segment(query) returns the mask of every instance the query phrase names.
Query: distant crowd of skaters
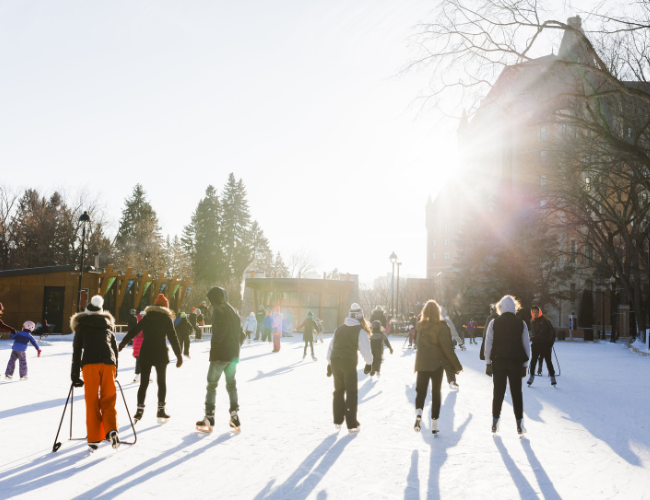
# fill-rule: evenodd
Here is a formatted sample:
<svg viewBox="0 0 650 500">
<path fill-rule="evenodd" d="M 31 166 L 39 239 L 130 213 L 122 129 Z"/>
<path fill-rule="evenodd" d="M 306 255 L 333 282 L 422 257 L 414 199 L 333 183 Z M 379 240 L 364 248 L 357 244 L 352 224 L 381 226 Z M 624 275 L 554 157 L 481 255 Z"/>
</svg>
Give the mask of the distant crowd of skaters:
<svg viewBox="0 0 650 500">
<path fill-rule="evenodd" d="M 189 339 L 193 330 L 200 339 L 200 326 L 208 312 L 207 303 L 203 303 L 190 314 L 181 313 L 177 319 L 165 296 L 160 293 L 154 303 L 139 314 L 131 313 L 128 332 L 118 346 L 115 335 L 115 320 L 109 312 L 103 310 L 103 297 L 94 296 L 84 310 L 71 318 L 71 326 L 74 333 L 71 378 L 74 387 L 85 387 L 87 439 L 91 451 L 96 450 L 102 440 L 107 440 L 115 450 L 120 446 L 116 407 L 116 378 L 119 354 L 131 341 L 136 359 L 136 381 L 140 382 L 137 398 L 136 422 L 144 417 L 146 395 L 152 370 L 156 369 L 158 400 L 156 416 L 160 423 L 171 417 L 166 412 L 166 370 L 170 362 L 167 340 L 177 359 L 177 369 L 183 365 L 183 355 L 189 358 Z M 524 433 L 522 382 L 531 360 L 529 385 L 533 383 L 536 361 L 546 360 L 552 384 L 556 383 L 550 353 L 556 336 L 552 325 L 537 305 L 532 308 L 532 338 L 525 322 L 516 315 L 521 306 L 514 297 L 506 295 L 495 305 L 485 325 L 480 356 L 486 363 L 486 374 L 493 378 L 492 432 L 498 432 L 502 403 L 509 384 L 518 433 Z M 242 323 L 238 312 L 229 304 L 226 290 L 215 286 L 206 294 L 212 307 L 212 335 L 203 418 L 196 422 L 197 429 L 211 432 L 215 423 L 216 390 L 221 374 L 225 375 L 229 400 L 230 428 L 240 430 L 238 395 L 235 376 L 241 345 L 256 332 L 255 340 L 267 341 L 270 334 L 273 338 L 273 351 L 278 353 L 283 332 L 283 316 L 278 308 L 274 313 L 260 309 L 257 316 L 253 313 Z M 358 352 L 365 361 L 364 374 L 380 377 L 384 344 L 394 352 L 386 333 L 391 323 L 381 308 L 374 309 L 369 322 L 359 304 L 352 304 L 347 318 L 334 332 L 327 353 L 327 377 L 333 377 L 333 422 L 338 430 L 345 424 L 352 434 L 361 428 L 357 418 Z M 415 430 L 420 433 L 424 405 L 430 381 L 432 394 L 431 431 L 437 435 L 441 400 L 441 385 L 444 372 L 452 390 L 459 390 L 455 377 L 464 370 L 454 350 L 454 342 L 464 349 L 464 339 L 459 336 L 452 320 L 436 301 L 430 299 L 416 318 L 413 314 L 409 326 L 413 333 L 409 337 L 412 346 L 417 348 L 414 370 L 416 374 Z M 19 333 L 0 320 L 0 329 L 8 330 L 15 341 L 6 374 L 11 379 L 16 361 L 20 363 L 21 378 L 27 378 L 25 353 L 28 343 L 34 345 L 40 355 L 41 351 L 32 334 L 36 325 L 28 320 Z M 304 358 L 310 345 L 314 361 L 313 341 L 322 338 L 322 325 L 310 311 L 298 329 L 303 329 Z"/>
</svg>

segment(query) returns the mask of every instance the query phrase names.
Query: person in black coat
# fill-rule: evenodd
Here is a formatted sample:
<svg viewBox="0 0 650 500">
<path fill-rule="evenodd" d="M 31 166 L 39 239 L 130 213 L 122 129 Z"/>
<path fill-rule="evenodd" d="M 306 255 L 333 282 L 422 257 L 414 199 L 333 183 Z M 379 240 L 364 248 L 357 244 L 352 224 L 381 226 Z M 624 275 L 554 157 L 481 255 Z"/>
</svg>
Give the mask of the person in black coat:
<svg viewBox="0 0 650 500">
<path fill-rule="evenodd" d="M 303 339 L 305 343 L 304 348 L 303 359 L 305 359 L 307 352 L 308 345 L 312 346 L 311 347 L 311 353 L 313 361 L 318 361 L 314 354 L 313 337 L 314 331 L 318 332 L 318 325 L 314 319 L 312 311 L 308 311 L 307 318 L 298 326 L 296 330 L 304 328 Z"/>
<path fill-rule="evenodd" d="M 555 372 L 552 360 L 552 349 L 555 339 L 555 331 L 551 322 L 542 312 L 538 305 L 533 305 L 531 310 L 532 316 L 532 323 L 531 328 L 532 332 L 531 343 L 532 341 L 531 352 L 530 377 L 527 383 L 530 387 L 534 381 L 535 375 L 535 367 L 539 358 L 539 370 L 538 375 L 541 375 L 542 365 L 544 359 L 546 362 L 548 371 L 551 378 L 551 384 L 556 386 Z"/>
<path fill-rule="evenodd" d="M 384 309 L 380 306 L 377 306 L 372 312 L 370 320 L 371 324 L 375 321 L 379 321 L 381 325 L 381 326 L 385 331 L 387 324 L 387 320 Z"/>
<path fill-rule="evenodd" d="M 192 326 L 187 318 L 185 313 L 181 313 L 181 316 L 175 327 L 179 339 L 180 347 L 184 355 L 188 358 L 190 358 L 189 350 L 190 348 L 190 336 L 193 330 Z"/>
<path fill-rule="evenodd" d="M 139 355 L 139 361 L 141 369 L 141 381 L 137 396 L 138 406 L 134 418 L 137 422 L 142 418 L 145 406 L 146 394 L 150 379 L 152 368 L 156 368 L 158 391 L 158 407 L 157 418 L 162 419 L 170 418 L 165 412 L 166 396 L 166 370 L 170 360 L 167 345 L 167 338 L 177 358 L 176 366 L 180 367 L 183 362 L 179 341 L 174 326 L 174 314 L 169 308 L 169 302 L 163 294 L 159 294 L 153 305 L 146 308 L 144 318 L 132 329 L 128 333 L 119 344 L 120 351 L 127 345 L 129 341 L 142 331 L 143 339 Z"/>
<path fill-rule="evenodd" d="M 197 340 L 201 340 L 202 338 L 202 333 L 200 329 L 197 324 L 197 316 L 198 318 L 197 312 L 195 308 L 192 308 L 191 312 L 187 315 L 189 321 L 195 333 L 195 339 Z"/>
<path fill-rule="evenodd" d="M 106 439 L 110 441 L 113 448 L 117 449 L 120 445 L 117 421 L 115 380 L 118 366 L 118 349 L 114 333 L 115 321 L 111 313 L 103 311 L 103 298 L 98 295 L 93 297 L 84 312 L 75 314 L 71 319 L 71 328 L 75 335 L 73 341 L 73 354 L 71 372 L 72 383 L 76 387 L 86 386 L 84 393 L 86 408 L 87 442 L 91 451 L 96 450 L 102 440 Z M 83 371 L 83 381 L 79 376 Z"/>
<path fill-rule="evenodd" d="M 206 294 L 213 308 L 211 348 L 210 353 L 210 364 L 207 376 L 208 382 L 205 403 L 205 418 L 197 422 L 197 428 L 211 430 L 214 425 L 214 415 L 217 386 L 221 375 L 225 373 L 226 381 L 226 387 L 230 402 L 230 426 L 237 430 L 240 428 L 238 396 L 235 377 L 237 364 L 239 360 L 241 335 L 243 334 L 240 316 L 228 302 L 226 290 L 220 287 L 214 287 Z"/>
<path fill-rule="evenodd" d="M 260 340 L 260 336 L 261 332 L 262 324 L 266 316 L 266 312 L 263 306 L 260 305 L 256 314 L 257 327 L 256 330 L 256 336 L 254 340 L 256 341 Z"/>
<path fill-rule="evenodd" d="M 385 344 L 389 349 L 391 354 L 393 354 L 393 349 L 388 338 L 384 332 L 380 320 L 374 320 L 372 323 L 372 334 L 370 338 L 372 355 L 373 357 L 372 368 L 370 373 L 371 377 L 375 375 L 380 376 L 380 372 L 383 359 L 383 345 Z"/>
<path fill-rule="evenodd" d="M 127 317 L 127 331 L 131 330 L 133 328 L 137 325 L 138 321 L 137 315 L 136 314 L 136 310 L 132 308 L 132 310 L 131 308 Z M 129 345 L 133 345 L 133 341 L 129 341 Z"/>
</svg>

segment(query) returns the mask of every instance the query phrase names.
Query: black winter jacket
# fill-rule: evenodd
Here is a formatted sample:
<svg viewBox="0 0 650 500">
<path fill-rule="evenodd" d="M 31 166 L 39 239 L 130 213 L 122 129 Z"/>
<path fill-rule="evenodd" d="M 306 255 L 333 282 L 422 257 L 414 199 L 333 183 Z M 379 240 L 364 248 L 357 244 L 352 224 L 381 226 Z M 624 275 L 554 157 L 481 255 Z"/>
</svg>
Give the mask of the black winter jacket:
<svg viewBox="0 0 650 500">
<path fill-rule="evenodd" d="M 462 366 L 455 353 L 449 326 L 443 321 L 433 324 L 428 322 L 420 321 L 416 324 L 417 336 L 417 351 L 415 365 L 415 371 L 434 371 L 441 367 L 447 368 L 451 367 L 455 373 L 462 370 Z"/>
<path fill-rule="evenodd" d="M 225 361 L 237 363 L 239 360 L 240 344 L 241 336 L 243 334 L 240 317 L 234 309 L 227 301 L 227 293 L 222 287 L 213 287 L 207 295 L 213 307 L 211 348 L 210 355 L 210 362 L 219 361 Z"/>
<path fill-rule="evenodd" d="M 372 312 L 370 320 L 370 324 L 376 320 L 380 321 L 381 324 L 383 328 L 386 328 L 387 324 L 387 319 L 383 311 L 378 309 L 377 309 Z"/>
<path fill-rule="evenodd" d="M 127 317 L 127 326 L 128 330 L 132 329 L 134 327 L 138 324 L 138 320 L 136 315 L 130 314 Z"/>
<path fill-rule="evenodd" d="M 140 349 L 139 360 L 140 364 L 150 364 L 155 365 L 161 363 L 169 363 L 169 355 L 166 341 L 168 338 L 174 352 L 179 360 L 181 356 L 180 346 L 173 322 L 174 318 L 174 314 L 169 308 L 153 305 L 146 308 L 144 318 L 132 329 L 130 329 L 128 333 L 120 343 L 120 348 L 126 346 L 130 340 L 134 338 L 138 333 L 143 332 L 143 341 Z"/>
<path fill-rule="evenodd" d="M 73 354 L 71 376 L 73 381 L 79 378 L 80 370 L 84 365 L 101 363 L 118 367 L 118 349 L 114 333 L 115 321 L 109 312 L 100 311 L 95 313 L 89 312 L 76 313 L 71 319 L 71 328 L 75 334 L 73 342 Z"/>
<path fill-rule="evenodd" d="M 533 334 L 531 338 L 533 344 L 541 346 L 549 346 L 553 345 L 555 338 L 555 331 L 550 320 L 545 316 L 543 315 L 532 321 L 531 329 Z"/>
<path fill-rule="evenodd" d="M 304 327 L 303 341 L 308 342 L 310 341 L 313 342 L 313 333 L 314 331 L 318 332 L 318 326 L 314 319 L 310 317 L 307 317 L 304 322 L 295 329 L 299 330 Z"/>
<path fill-rule="evenodd" d="M 179 337 L 182 336 L 188 337 L 194 331 L 192 326 L 186 316 L 185 318 L 180 319 L 178 323 L 175 327 L 175 329 Z"/>
</svg>

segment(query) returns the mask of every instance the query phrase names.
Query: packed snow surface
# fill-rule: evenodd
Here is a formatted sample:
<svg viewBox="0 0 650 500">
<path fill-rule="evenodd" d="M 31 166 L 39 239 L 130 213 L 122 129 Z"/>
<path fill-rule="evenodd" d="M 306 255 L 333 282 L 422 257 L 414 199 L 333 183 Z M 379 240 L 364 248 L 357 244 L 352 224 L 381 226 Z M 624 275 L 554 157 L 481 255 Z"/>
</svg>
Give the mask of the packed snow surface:
<svg viewBox="0 0 650 500">
<path fill-rule="evenodd" d="M 243 346 L 237 374 L 242 430 L 238 435 L 228 427 L 228 399 L 223 379 L 217 393 L 216 427 L 212 435 L 195 431 L 195 422 L 202 417 L 208 364 L 209 341 L 191 343 L 191 358 L 180 368 L 169 365 L 167 407 L 171 420 L 159 426 L 155 419 L 156 383 L 149 385 L 144 419 L 136 425 L 138 443 L 115 451 L 105 442 L 90 456 L 84 441 L 69 441 L 69 412 L 65 418 L 59 440 L 64 444 L 56 454 L 51 451 L 70 385 L 71 342 L 44 342 L 41 359 L 31 347 L 28 351 L 29 381 L 0 382 L 0 498 L 28 499 L 157 498 L 194 499 L 498 499 L 650 499 L 650 402 L 647 386 L 650 375 L 650 358 L 635 354 L 621 344 L 556 342 L 562 372 L 555 389 L 546 376 L 537 379 L 531 388 L 523 387 L 527 437 L 519 440 L 509 396 L 504 404 L 499 437 L 490 433 L 492 384 L 478 355 L 479 345 L 469 345 L 467 351 L 456 351 L 465 370 L 458 377 L 460 392 L 451 392 L 444 380 L 439 435 L 434 438 L 430 431 L 429 396 L 421 434 L 414 433 L 415 351 L 402 349 L 403 339 L 391 337 L 395 353 L 385 352 L 381 380 L 365 376 L 359 363 L 359 417 L 361 432 L 355 435 L 333 429 L 331 410 L 332 379 L 326 377 L 326 351 L 331 337 L 316 345 L 317 362 L 302 358 L 301 334 L 282 339 L 281 353 L 272 353 L 270 344 L 255 343 Z M 120 355 L 119 377 L 131 415 L 135 412 L 137 385 L 132 383 L 134 363 L 130 347 Z M 74 392 L 73 437 L 85 437 L 85 408 L 82 389 Z M 122 440 L 133 439 L 123 403 L 118 391 L 119 422 Z M 11 342 L 0 342 L 0 360 L 3 370 L 10 354 Z"/>
</svg>

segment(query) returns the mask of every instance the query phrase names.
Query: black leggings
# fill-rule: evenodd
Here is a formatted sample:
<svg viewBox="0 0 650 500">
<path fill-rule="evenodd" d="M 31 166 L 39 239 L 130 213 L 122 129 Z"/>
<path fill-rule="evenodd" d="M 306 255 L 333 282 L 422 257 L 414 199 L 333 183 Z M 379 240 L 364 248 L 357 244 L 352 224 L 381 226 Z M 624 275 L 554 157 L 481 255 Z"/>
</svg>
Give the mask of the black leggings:
<svg viewBox="0 0 650 500">
<path fill-rule="evenodd" d="M 168 362 L 164 362 L 153 365 L 145 362 L 140 362 L 141 374 L 141 378 L 140 385 L 137 396 L 138 405 L 143 405 L 145 401 L 147 389 L 149 384 L 152 367 L 156 368 L 158 391 L 158 403 L 165 403 L 166 393 L 166 371 Z"/>
<path fill-rule="evenodd" d="M 493 372 L 493 417 L 499 419 L 507 385 L 509 381 L 513 408 L 516 419 L 523 419 L 523 404 L 522 383 L 523 363 L 517 360 L 507 359 L 497 359 L 492 362 Z"/>
<path fill-rule="evenodd" d="M 535 373 L 535 368 L 539 358 L 539 370 L 541 373 L 543 361 L 544 359 L 546 362 L 549 375 L 554 376 L 555 372 L 554 367 L 552 361 L 552 346 L 548 345 L 542 345 L 540 346 L 533 343 L 531 347 L 531 356 L 530 371 L 531 375 Z"/>
<path fill-rule="evenodd" d="M 312 340 L 308 340 L 306 341 L 305 342 L 304 351 L 304 355 L 308 354 L 307 353 L 308 344 L 311 348 L 311 353 L 313 357 L 314 355 L 314 351 L 313 342 Z"/>
<path fill-rule="evenodd" d="M 359 426 L 357 419 L 358 391 L 358 383 L 356 367 L 357 361 L 340 358 L 332 358 L 331 363 L 334 381 L 333 407 L 334 424 L 341 425 L 345 420 L 348 430 Z"/>
<path fill-rule="evenodd" d="M 434 371 L 417 371 L 416 396 L 415 405 L 416 409 L 423 409 L 427 394 L 429 382 L 430 379 L 432 383 L 431 388 L 432 399 L 431 412 L 431 417 L 435 419 L 439 418 L 439 415 L 441 403 L 441 387 L 444 369 L 443 366 Z"/>
</svg>

